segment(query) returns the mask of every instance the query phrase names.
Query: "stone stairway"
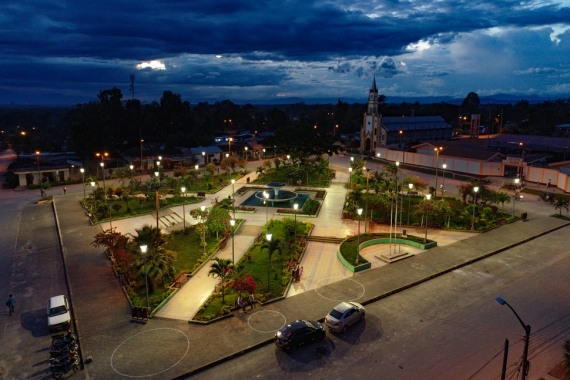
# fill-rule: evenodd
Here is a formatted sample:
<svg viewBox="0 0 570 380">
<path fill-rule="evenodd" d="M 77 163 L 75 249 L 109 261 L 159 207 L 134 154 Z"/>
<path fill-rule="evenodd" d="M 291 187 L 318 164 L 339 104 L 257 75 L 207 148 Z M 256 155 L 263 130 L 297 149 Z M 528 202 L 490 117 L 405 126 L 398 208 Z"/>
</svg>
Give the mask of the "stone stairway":
<svg viewBox="0 0 570 380">
<path fill-rule="evenodd" d="M 309 236 L 307 237 L 307 241 L 319 242 L 328 243 L 339 244 L 345 239 L 341 238 L 334 237 L 320 236 L 316 236 L 312 235 L 314 236 Z"/>
<path fill-rule="evenodd" d="M 162 228 L 168 228 L 174 225 L 175 224 L 182 223 L 183 221 L 183 217 L 182 217 L 175 212 L 171 212 L 171 213 L 166 214 L 159 217 L 159 224 L 160 224 Z"/>
</svg>

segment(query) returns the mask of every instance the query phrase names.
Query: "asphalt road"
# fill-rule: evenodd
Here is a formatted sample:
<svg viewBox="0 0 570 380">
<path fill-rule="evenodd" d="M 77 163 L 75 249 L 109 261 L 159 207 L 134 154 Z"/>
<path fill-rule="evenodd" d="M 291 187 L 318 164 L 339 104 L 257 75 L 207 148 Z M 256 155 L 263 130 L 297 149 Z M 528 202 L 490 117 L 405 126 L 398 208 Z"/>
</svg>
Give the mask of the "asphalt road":
<svg viewBox="0 0 570 380">
<path fill-rule="evenodd" d="M 299 349 L 293 353 L 285 353 L 270 345 L 193 377 L 197 379 L 237 379 L 248 378 L 271 379 L 344 379 L 351 378 L 374 379 L 461 379 L 484 380 L 500 378 L 503 345 L 506 337 L 510 340 L 508 378 L 517 378 L 515 371 L 522 355 L 524 330 L 509 308 L 495 302 L 495 296 L 501 296 L 515 308 L 525 323 L 532 326 L 529 356 L 532 365 L 528 379 L 538 379 L 562 360 L 562 342 L 570 337 L 570 290 L 568 286 L 570 278 L 570 259 L 567 246 L 567 231 L 563 229 L 454 272 L 367 306 L 366 321 L 351 328 L 347 333 L 338 335 L 327 334 L 326 340 Z"/>
</svg>

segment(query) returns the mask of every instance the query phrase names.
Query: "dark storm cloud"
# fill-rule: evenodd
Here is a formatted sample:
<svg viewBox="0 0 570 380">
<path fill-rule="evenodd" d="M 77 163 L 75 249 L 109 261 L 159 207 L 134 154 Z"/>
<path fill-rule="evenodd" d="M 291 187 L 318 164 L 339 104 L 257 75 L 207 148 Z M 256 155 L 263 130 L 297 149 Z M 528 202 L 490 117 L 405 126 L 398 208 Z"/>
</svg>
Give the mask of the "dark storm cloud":
<svg viewBox="0 0 570 380">
<path fill-rule="evenodd" d="M 457 0 L 430 1 L 366 0 L 258 0 L 156 0 L 152 1 L 106 0 L 91 2 L 84 0 L 22 0 L 3 2 L 0 6 L 0 86 L 8 96 L 0 96 L 0 101 L 11 101 L 12 94 L 23 93 L 26 98 L 33 89 L 73 94 L 81 88 L 88 91 L 122 85 L 127 89 L 129 73 L 136 72 L 137 86 L 154 96 L 166 87 L 186 90 L 201 87 L 213 92 L 212 96 L 229 97 L 228 89 L 233 88 L 238 95 L 241 88 L 255 89 L 257 95 L 263 97 L 282 92 L 296 94 L 317 83 L 322 91 L 329 94 L 335 83 L 368 80 L 374 74 L 385 81 L 408 80 L 394 87 L 410 92 L 418 79 L 452 77 L 455 70 L 467 68 L 468 54 L 478 51 L 480 56 L 490 49 L 505 62 L 515 62 L 501 77 L 509 77 L 514 71 L 528 78 L 548 75 L 547 68 L 560 67 L 568 62 L 570 31 L 560 36 L 559 46 L 547 46 L 549 30 L 536 31 L 540 26 L 557 24 L 568 25 L 570 7 L 544 1 L 530 2 L 489 0 L 472 2 Z M 413 49 L 420 41 L 430 47 L 455 45 L 456 66 L 449 68 L 445 60 L 434 55 L 425 62 L 410 63 L 396 56 L 412 55 Z M 159 59 L 165 70 L 135 70 L 137 63 Z M 517 31 L 494 38 L 478 32 L 492 28 L 511 29 Z M 549 84 L 554 88 L 565 88 L 562 82 Z M 219 61 L 213 57 L 219 54 L 223 56 Z M 480 45 L 467 47 L 470 42 Z"/>
<path fill-rule="evenodd" d="M 242 53 L 264 51 L 295 59 L 310 60 L 349 55 L 390 55 L 400 51 L 405 45 L 427 37 L 502 25 L 520 26 L 537 25 L 544 21 L 551 23 L 566 22 L 570 17 L 569 9 L 553 5 L 547 5 L 526 9 L 521 7 L 518 1 L 464 3 L 451 1 L 443 2 L 369 2 L 359 7 L 358 3 L 347 9 L 349 2 L 322 3 L 317 1 L 213 1 L 209 0 L 187 1 L 100 1 L 89 3 L 85 1 L 24 1 L 3 5 L 2 18 L 4 26 L 0 32 L 0 46 L 5 54 L 50 56 L 99 57 L 107 59 L 146 59 L 173 56 L 183 53 L 201 54 Z M 377 13 L 379 17 L 368 17 Z"/>
</svg>

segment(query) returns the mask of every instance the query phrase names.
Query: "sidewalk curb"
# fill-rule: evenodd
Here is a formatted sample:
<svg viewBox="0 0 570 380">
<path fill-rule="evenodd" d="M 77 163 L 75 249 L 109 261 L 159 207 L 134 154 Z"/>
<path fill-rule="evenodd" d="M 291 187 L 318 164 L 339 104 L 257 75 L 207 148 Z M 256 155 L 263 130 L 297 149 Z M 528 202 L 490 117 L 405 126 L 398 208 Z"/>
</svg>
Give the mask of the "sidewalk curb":
<svg viewBox="0 0 570 380">
<path fill-rule="evenodd" d="M 395 289 L 386 293 L 382 294 L 361 302 L 362 305 L 367 305 L 388 297 L 433 279 L 484 259 L 507 250 L 566 227 L 570 226 L 570 222 L 551 229 L 529 237 L 485 254 L 426 277 Z M 273 338 L 269 338 L 242 350 L 233 353 L 187 372 L 179 376 L 172 378 L 172 380 L 184 379 L 188 378 L 224 363 L 268 345 L 273 342 Z"/>
<path fill-rule="evenodd" d="M 77 314 L 75 313 L 74 306 L 72 290 L 70 285 L 70 281 L 69 276 L 65 254 L 65 248 L 63 242 L 59 220 L 55 203 L 55 198 L 52 202 L 52 208 L 54 216 L 56 227 L 58 239 L 60 247 L 60 251 L 63 263 L 63 268 L 65 277 L 66 285 L 67 290 L 69 295 L 69 302 L 73 317 L 72 322 L 75 332 L 78 341 L 81 343 L 81 336 L 77 319 Z M 82 346 L 80 343 L 78 348 L 80 360 L 80 365 L 81 371 L 85 369 L 82 350 Z"/>
</svg>

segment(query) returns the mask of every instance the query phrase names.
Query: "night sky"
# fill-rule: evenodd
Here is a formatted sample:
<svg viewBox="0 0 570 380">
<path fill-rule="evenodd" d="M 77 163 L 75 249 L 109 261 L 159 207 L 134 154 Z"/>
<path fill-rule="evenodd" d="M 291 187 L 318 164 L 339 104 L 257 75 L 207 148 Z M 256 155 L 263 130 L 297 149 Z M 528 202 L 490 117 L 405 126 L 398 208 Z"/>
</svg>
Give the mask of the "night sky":
<svg viewBox="0 0 570 380">
<path fill-rule="evenodd" d="M 236 103 L 336 102 L 337 97 L 349 102 L 365 102 L 374 74 L 381 94 L 391 98 L 449 97 L 462 98 L 474 91 L 481 97 L 496 94 L 509 94 L 520 97 L 570 98 L 570 1 L 463 1 L 457 0 L 427 1 L 332 0 L 328 1 L 294 0 L 177 0 L 167 1 L 100 0 L 96 1 L 20 0 L 1 2 L 0 11 L 0 104 L 75 104 L 95 100 L 99 91 L 117 86 L 130 99 L 129 74 L 135 74 L 135 97 L 144 102 L 158 101 L 165 89 L 178 94 L 193 104 L 203 101 L 213 102 L 229 99 Z"/>
</svg>

